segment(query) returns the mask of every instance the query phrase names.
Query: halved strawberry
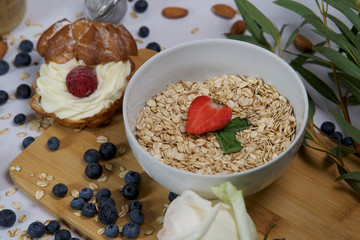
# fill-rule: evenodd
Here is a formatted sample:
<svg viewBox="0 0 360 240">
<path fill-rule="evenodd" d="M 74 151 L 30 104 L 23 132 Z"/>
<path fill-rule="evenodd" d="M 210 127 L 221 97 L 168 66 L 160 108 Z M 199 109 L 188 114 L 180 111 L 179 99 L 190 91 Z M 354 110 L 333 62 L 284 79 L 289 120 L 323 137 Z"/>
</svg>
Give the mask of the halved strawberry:
<svg viewBox="0 0 360 240">
<path fill-rule="evenodd" d="M 206 132 L 218 130 L 222 128 L 228 124 L 232 117 L 232 112 L 231 108 L 226 105 L 217 102 L 207 96 L 200 96 L 195 98 L 191 104 L 188 112 L 186 129 L 189 133 L 194 134 L 201 134 Z"/>
</svg>

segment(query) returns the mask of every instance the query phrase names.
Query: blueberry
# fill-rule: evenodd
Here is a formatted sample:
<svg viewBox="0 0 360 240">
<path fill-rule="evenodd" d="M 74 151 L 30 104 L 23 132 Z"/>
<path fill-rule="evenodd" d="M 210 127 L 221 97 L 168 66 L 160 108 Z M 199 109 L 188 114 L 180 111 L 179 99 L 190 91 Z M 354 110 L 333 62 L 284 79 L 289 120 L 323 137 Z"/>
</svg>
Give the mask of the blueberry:
<svg viewBox="0 0 360 240">
<path fill-rule="evenodd" d="M 55 196 L 60 198 L 65 197 L 68 191 L 68 187 L 64 184 L 62 183 L 58 183 L 54 185 L 52 191 Z"/>
<path fill-rule="evenodd" d="M 79 238 L 73 237 L 72 236 L 71 240 L 81 240 Z"/>
<path fill-rule="evenodd" d="M 35 238 L 40 238 L 45 234 L 46 230 L 46 228 L 44 224 L 40 222 L 33 222 L 29 225 L 28 229 L 28 233 L 32 239 Z"/>
<path fill-rule="evenodd" d="M 128 172 L 127 172 L 124 178 L 126 184 L 139 184 L 141 180 L 141 176 L 138 172 L 134 171 L 130 171 Z"/>
<path fill-rule="evenodd" d="M 138 36 L 139 34 L 139 37 L 145 38 L 149 35 L 150 31 L 148 27 L 144 26 L 141 26 L 139 29 Z"/>
<path fill-rule="evenodd" d="M 54 137 L 50 137 L 47 142 L 47 146 L 50 150 L 54 151 L 58 149 L 60 145 L 60 141 L 57 137 L 53 136 Z"/>
<path fill-rule="evenodd" d="M 107 198 L 110 198 L 111 196 L 111 191 L 107 188 L 102 188 L 97 192 L 96 196 L 97 200 L 101 201 Z"/>
<path fill-rule="evenodd" d="M 161 49 L 160 45 L 156 42 L 151 42 L 147 44 L 146 48 L 152 50 L 159 52 L 161 51 Z"/>
<path fill-rule="evenodd" d="M 8 101 L 9 97 L 8 93 L 6 91 L 2 90 L 0 90 L 0 106 L 4 104 Z"/>
<path fill-rule="evenodd" d="M 82 212 L 83 216 L 88 217 L 93 217 L 97 212 L 96 205 L 92 203 L 85 203 L 82 208 Z"/>
<path fill-rule="evenodd" d="M 100 222 L 106 225 L 110 224 L 114 224 L 117 221 L 118 217 L 118 212 L 114 205 L 108 204 L 106 205 L 104 205 L 100 208 L 99 209 L 98 217 L 99 217 Z"/>
<path fill-rule="evenodd" d="M 142 224 L 144 221 L 144 216 L 142 212 L 140 211 L 142 210 L 134 209 L 131 212 L 130 210 L 129 217 L 130 221 L 138 224 Z"/>
<path fill-rule="evenodd" d="M 57 232 L 56 232 L 55 236 L 55 240 L 71 240 L 71 234 L 69 230 L 65 229 L 61 229 Z"/>
<path fill-rule="evenodd" d="M 14 224 L 16 220 L 16 216 L 15 212 L 9 209 L 4 209 L 0 211 L 0 227 L 10 227 Z"/>
<path fill-rule="evenodd" d="M 132 239 L 134 239 L 138 237 L 140 233 L 140 228 L 139 224 L 133 223 L 134 222 L 129 222 L 125 224 L 122 229 L 122 235 L 127 238 Z"/>
<path fill-rule="evenodd" d="M 84 199 L 80 197 L 76 197 L 75 199 L 74 197 L 70 203 L 70 207 L 75 210 L 81 210 L 85 202 L 85 200 Z"/>
<path fill-rule="evenodd" d="M 83 157 L 84 161 L 88 163 L 92 163 L 99 162 L 100 158 L 100 152 L 98 150 L 94 149 L 89 149 L 84 153 Z"/>
<path fill-rule="evenodd" d="M 168 198 L 171 203 L 176 197 L 178 197 L 178 194 L 177 194 L 173 192 L 169 192 Z"/>
<path fill-rule="evenodd" d="M 31 56 L 26 52 L 21 52 L 17 54 L 15 58 L 15 65 L 18 67 L 25 67 L 30 65 L 31 61 Z"/>
<path fill-rule="evenodd" d="M 344 137 L 343 139 L 342 137 L 341 144 L 342 144 L 346 146 L 350 146 L 349 147 L 354 145 L 353 139 L 350 137 Z"/>
<path fill-rule="evenodd" d="M 132 184 L 125 184 L 123 188 L 122 193 L 125 198 L 129 200 L 133 200 L 133 199 L 137 198 L 137 197 L 139 194 L 139 190 L 137 186 L 138 185 Z"/>
<path fill-rule="evenodd" d="M 34 46 L 32 42 L 29 40 L 24 40 L 20 43 L 19 47 L 22 52 L 30 52 L 32 51 Z"/>
<path fill-rule="evenodd" d="M 22 145 L 24 149 L 28 147 L 35 139 L 34 137 L 30 136 L 29 136 L 25 138 L 24 139 L 22 143 Z"/>
<path fill-rule="evenodd" d="M 92 189 L 90 188 L 84 188 L 82 189 L 81 189 L 79 193 L 79 197 L 82 198 L 86 201 L 88 201 L 92 198 L 94 193 Z"/>
<path fill-rule="evenodd" d="M 111 238 L 115 238 L 119 233 L 119 227 L 117 225 L 113 224 L 110 224 L 106 226 L 105 229 L 104 233 L 106 237 Z"/>
<path fill-rule="evenodd" d="M 116 146 L 112 143 L 111 142 L 108 142 L 101 144 L 99 150 L 101 156 L 105 159 L 110 159 L 114 157 L 117 151 L 117 150 Z"/>
<path fill-rule="evenodd" d="M 139 0 L 135 2 L 134 7 L 135 12 L 140 13 L 142 13 L 146 11 L 148 6 L 148 2 L 144 0 Z"/>
<path fill-rule="evenodd" d="M 116 205 L 114 199 L 110 198 L 106 198 L 102 200 L 99 202 L 99 209 L 101 209 L 105 206 L 107 205 L 111 205 L 115 206 Z"/>
<path fill-rule="evenodd" d="M 59 221 L 55 220 L 51 220 L 46 226 L 46 231 L 51 234 L 54 234 L 55 233 L 60 229 L 61 225 Z"/>
<path fill-rule="evenodd" d="M 332 133 L 328 136 L 338 142 L 342 142 L 341 141 L 343 137 L 343 134 L 340 132 L 336 131 Z"/>
<path fill-rule="evenodd" d="M 4 60 L 0 60 L 0 76 L 6 74 L 9 70 L 10 66 L 9 66 L 8 62 L 7 62 Z"/>
<path fill-rule="evenodd" d="M 13 120 L 15 124 L 20 125 L 24 124 L 26 120 L 26 115 L 22 113 L 20 113 L 16 115 Z"/>
<path fill-rule="evenodd" d="M 31 93 L 31 87 L 29 85 L 25 84 L 22 84 L 18 86 L 16 90 L 16 97 L 19 99 L 26 99 L 30 97 Z"/>
<path fill-rule="evenodd" d="M 322 123 L 320 128 L 322 132 L 326 134 L 327 135 L 329 135 L 335 131 L 335 125 L 334 123 L 329 121 L 326 121 Z"/>
<path fill-rule="evenodd" d="M 102 174 L 103 173 L 103 169 L 101 165 L 97 163 L 90 163 L 85 169 L 85 173 L 87 177 L 91 179 L 95 179 L 99 178 Z"/>
<path fill-rule="evenodd" d="M 129 207 L 129 211 L 132 211 L 134 209 L 142 210 L 142 203 L 138 200 L 132 200 L 131 202 L 130 200 Z"/>
</svg>

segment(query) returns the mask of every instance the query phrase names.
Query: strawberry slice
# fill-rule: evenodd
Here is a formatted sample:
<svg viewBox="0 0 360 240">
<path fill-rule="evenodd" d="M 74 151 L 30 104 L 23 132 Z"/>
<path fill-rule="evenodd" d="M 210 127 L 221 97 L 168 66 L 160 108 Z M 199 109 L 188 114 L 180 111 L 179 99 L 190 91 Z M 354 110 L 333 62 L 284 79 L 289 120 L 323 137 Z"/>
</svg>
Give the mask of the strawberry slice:
<svg viewBox="0 0 360 240">
<path fill-rule="evenodd" d="M 195 98 L 191 104 L 188 112 L 186 129 L 189 133 L 194 134 L 201 134 L 207 132 L 214 131 L 222 128 L 228 124 L 232 117 L 232 112 L 231 108 L 226 105 L 217 102 L 207 96 L 200 96 Z"/>
</svg>

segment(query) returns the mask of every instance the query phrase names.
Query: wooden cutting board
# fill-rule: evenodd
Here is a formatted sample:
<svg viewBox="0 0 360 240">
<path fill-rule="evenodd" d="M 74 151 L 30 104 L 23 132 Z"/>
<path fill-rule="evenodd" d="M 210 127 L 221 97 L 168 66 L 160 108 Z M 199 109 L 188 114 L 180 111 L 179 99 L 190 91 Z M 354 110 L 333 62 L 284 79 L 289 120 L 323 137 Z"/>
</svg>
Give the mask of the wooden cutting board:
<svg viewBox="0 0 360 240">
<path fill-rule="evenodd" d="M 141 168 L 135 159 L 129 147 L 126 137 L 121 113 L 118 113 L 112 122 L 107 126 L 95 129 L 87 128 L 79 132 L 55 124 L 42 134 L 9 165 L 10 176 L 18 187 L 44 208 L 88 239 L 107 239 L 102 235 L 98 235 L 98 230 L 105 227 L 94 218 L 90 219 L 82 216 L 77 216 L 70 207 L 71 195 L 70 190 L 79 190 L 94 183 L 100 188 L 106 187 L 112 190 L 112 197 L 116 200 L 118 212 L 122 212 L 120 207 L 129 202 L 122 197 L 120 189 L 124 184 L 124 179 L 120 176 L 124 169 L 139 171 L 142 177 L 139 200 L 143 202 L 143 210 L 145 217 L 145 221 L 141 226 L 141 232 L 138 239 L 157 239 L 156 234 L 162 225 L 157 222 L 158 217 L 162 216 L 169 192 L 151 179 Z M 325 160 L 325 155 L 308 148 L 301 148 L 285 173 L 269 187 L 258 193 L 245 199 L 248 211 L 258 230 L 259 240 L 263 238 L 268 229 L 275 224 L 269 235 L 268 239 L 278 238 L 295 239 L 334 239 L 338 240 L 347 239 L 360 239 L 360 210 L 359 205 L 360 195 L 355 193 L 343 182 L 334 183 L 337 174 L 334 166 L 328 164 Z M 96 142 L 99 136 L 105 136 L 120 148 L 125 147 L 126 151 L 121 156 L 118 152 L 115 158 L 101 163 L 113 165 L 111 171 L 103 170 L 107 177 L 107 181 L 90 180 L 85 176 L 84 171 L 86 164 L 82 159 L 83 154 L 87 149 L 94 148 L 98 149 L 101 143 Z M 60 182 L 65 183 L 69 189 L 68 195 L 60 200 L 54 197 L 51 192 L 53 186 Z M 138 57 L 132 58 L 138 67 L 154 54 L 152 50 L 140 49 Z M 57 136 L 61 142 L 60 148 L 55 151 L 47 150 L 46 143 L 51 136 Z M 37 182 L 41 180 L 38 175 L 42 173 L 53 176 L 53 180 L 43 180 L 49 184 L 45 187 L 38 187 Z M 129 221 L 128 214 L 118 220 L 117 224 L 121 226 Z M 42 189 L 45 194 L 40 200 L 35 198 L 35 192 Z M 21 171 L 13 171 L 13 167 L 20 167 Z M 352 164 L 358 169 L 360 164 Z M 348 160 L 355 162 L 355 158 Z"/>
</svg>

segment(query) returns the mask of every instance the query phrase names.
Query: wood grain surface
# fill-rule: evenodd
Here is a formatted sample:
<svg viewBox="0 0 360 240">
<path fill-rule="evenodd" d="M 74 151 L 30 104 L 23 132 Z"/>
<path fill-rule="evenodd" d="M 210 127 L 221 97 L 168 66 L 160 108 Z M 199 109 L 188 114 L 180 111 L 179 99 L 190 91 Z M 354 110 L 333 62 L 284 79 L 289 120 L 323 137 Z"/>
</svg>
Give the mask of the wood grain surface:
<svg viewBox="0 0 360 240">
<path fill-rule="evenodd" d="M 17 186 L 44 208 L 88 239 L 106 239 L 105 235 L 98 235 L 98 230 L 105 227 L 94 219 L 81 216 L 76 216 L 70 206 L 72 198 L 70 191 L 88 187 L 90 182 L 95 183 L 99 188 L 106 187 L 112 190 L 112 196 L 116 202 L 118 211 L 121 212 L 121 206 L 129 202 L 121 194 L 120 189 L 124 184 L 124 179 L 119 176 L 121 165 L 128 170 L 140 171 L 142 178 L 138 200 L 143 201 L 143 210 L 145 217 L 145 221 L 141 226 L 141 232 L 138 239 L 156 239 L 156 233 L 162 226 L 155 220 L 163 214 L 164 205 L 168 202 L 167 198 L 169 192 L 151 179 L 141 168 L 135 159 L 127 142 L 121 113 L 118 113 L 114 119 L 109 125 L 99 128 L 87 128 L 79 132 L 55 124 L 42 134 L 9 165 L 9 169 L 16 166 L 21 167 L 20 171 L 10 170 L 10 176 Z M 309 148 L 302 147 L 284 174 L 270 186 L 262 191 L 245 199 L 248 211 L 256 225 L 259 235 L 258 239 L 262 239 L 269 228 L 275 224 L 269 235 L 268 239 L 281 238 L 300 240 L 305 239 L 333 239 L 337 240 L 348 239 L 360 239 L 360 210 L 359 205 L 360 195 L 356 194 L 343 182 L 333 182 L 337 175 L 335 166 L 328 163 L 325 159 L 325 155 Z M 111 171 L 103 170 L 108 178 L 105 182 L 90 180 L 85 176 L 84 171 L 86 164 L 82 159 L 83 154 L 87 149 L 94 148 L 98 149 L 100 145 L 97 141 L 97 136 L 105 136 L 119 147 L 126 147 L 126 151 L 123 155 L 118 154 L 111 160 L 101 160 L 101 164 L 110 164 L 114 167 Z M 61 199 L 56 198 L 51 191 L 53 186 L 60 182 L 65 183 L 69 189 L 67 196 Z M 155 53 L 153 51 L 141 49 L 138 57 L 132 58 L 138 67 Z M 47 150 L 46 141 L 53 136 L 59 137 L 61 143 L 60 148 L 55 151 Z M 54 176 L 54 180 L 44 180 L 50 184 L 45 187 L 36 186 L 41 172 Z M 38 201 L 35 197 L 36 190 L 44 190 L 45 194 L 43 198 Z M 121 226 L 129 221 L 128 215 L 118 219 L 117 225 Z M 152 234 L 146 236 L 146 232 L 152 230 Z M 355 162 L 355 158 L 349 160 Z"/>
</svg>

